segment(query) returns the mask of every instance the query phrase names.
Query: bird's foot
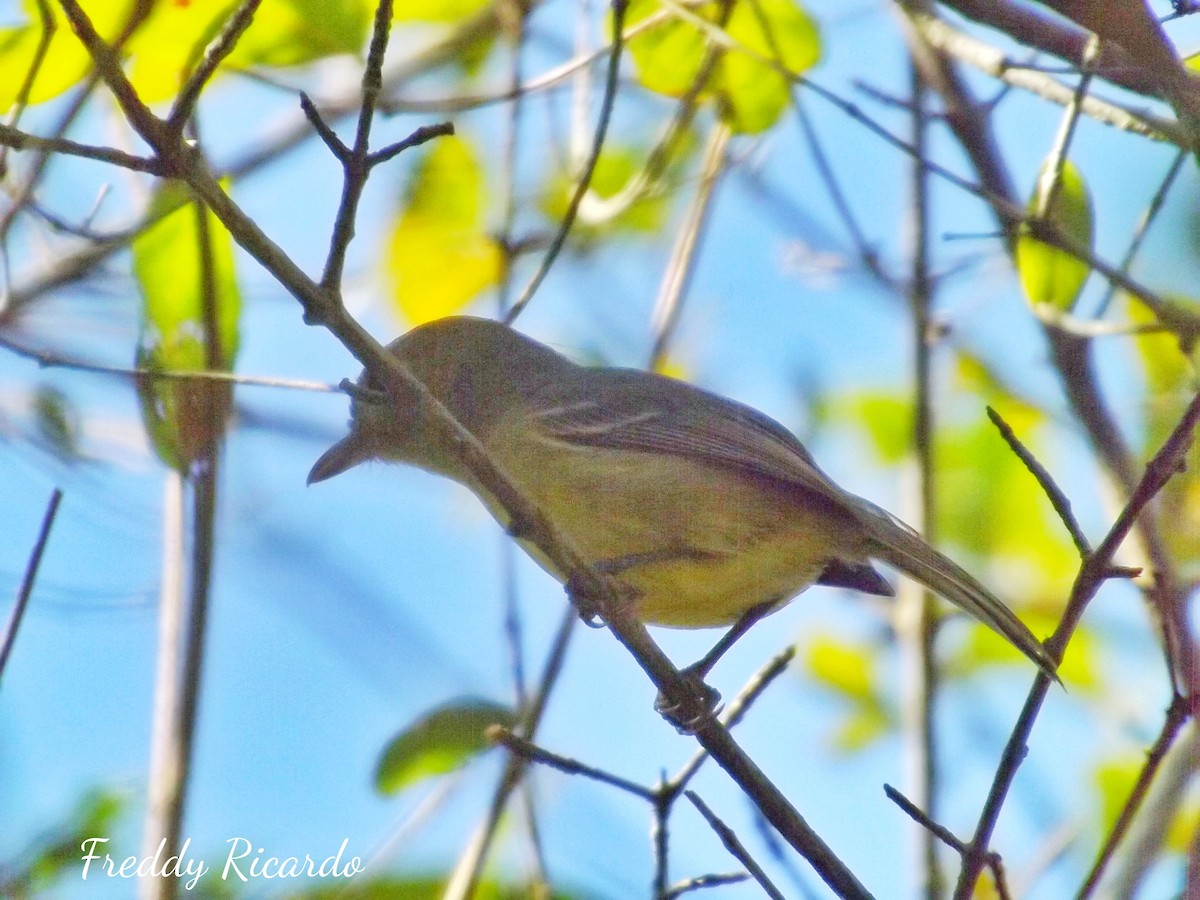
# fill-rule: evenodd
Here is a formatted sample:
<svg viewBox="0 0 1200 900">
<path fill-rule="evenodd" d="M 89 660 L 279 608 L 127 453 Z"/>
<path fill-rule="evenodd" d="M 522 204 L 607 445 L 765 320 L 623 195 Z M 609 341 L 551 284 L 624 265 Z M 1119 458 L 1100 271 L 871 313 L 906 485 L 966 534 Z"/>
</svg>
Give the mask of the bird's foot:
<svg viewBox="0 0 1200 900">
<path fill-rule="evenodd" d="M 680 671 L 684 692 L 682 697 L 670 698 L 660 691 L 655 700 L 654 709 L 676 728 L 679 733 L 689 735 L 694 734 L 718 715 L 721 709 L 721 694 L 703 681 L 703 674 L 694 666 L 690 666 Z"/>
</svg>

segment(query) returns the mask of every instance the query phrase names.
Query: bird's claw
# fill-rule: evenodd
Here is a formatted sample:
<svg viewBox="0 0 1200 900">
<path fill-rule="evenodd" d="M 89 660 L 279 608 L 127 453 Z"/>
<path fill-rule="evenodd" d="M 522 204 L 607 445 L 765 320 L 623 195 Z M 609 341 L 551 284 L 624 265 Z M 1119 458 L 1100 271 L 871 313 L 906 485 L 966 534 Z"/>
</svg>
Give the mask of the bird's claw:
<svg viewBox="0 0 1200 900">
<path fill-rule="evenodd" d="M 655 710 L 674 726 L 680 734 L 690 735 L 696 733 L 709 721 L 715 718 L 722 709 L 720 692 L 703 682 L 702 676 L 690 666 L 680 672 L 686 695 L 682 699 L 672 700 L 661 692 L 656 697 L 654 705 Z"/>
</svg>

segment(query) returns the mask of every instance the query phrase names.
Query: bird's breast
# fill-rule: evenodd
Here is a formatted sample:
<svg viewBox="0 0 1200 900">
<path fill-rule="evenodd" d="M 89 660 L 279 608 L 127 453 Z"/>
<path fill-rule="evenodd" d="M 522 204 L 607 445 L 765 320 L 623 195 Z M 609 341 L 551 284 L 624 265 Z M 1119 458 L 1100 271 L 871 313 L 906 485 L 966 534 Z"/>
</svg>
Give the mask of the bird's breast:
<svg viewBox="0 0 1200 900">
<path fill-rule="evenodd" d="M 698 459 L 678 455 L 499 437 L 484 442 L 496 460 L 539 508 L 592 563 L 621 578 L 636 590 L 639 618 L 650 624 L 691 628 L 727 625 L 753 606 L 769 601 L 784 602 L 812 583 L 830 559 L 863 560 L 866 551 L 860 528 L 850 518 L 831 514 L 827 504 L 809 509 L 798 494 L 772 480 L 753 477 Z M 522 546 L 549 572 L 563 582 L 562 567 L 525 541 Z M 484 492 L 476 490 L 498 520 L 507 525 L 505 513 Z"/>
</svg>

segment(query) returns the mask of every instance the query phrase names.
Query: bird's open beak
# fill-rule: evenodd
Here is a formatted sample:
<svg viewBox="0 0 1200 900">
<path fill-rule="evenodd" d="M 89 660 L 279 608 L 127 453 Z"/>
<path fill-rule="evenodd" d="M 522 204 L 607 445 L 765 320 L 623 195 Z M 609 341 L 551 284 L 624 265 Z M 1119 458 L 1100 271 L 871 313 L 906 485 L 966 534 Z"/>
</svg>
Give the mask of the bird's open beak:
<svg viewBox="0 0 1200 900">
<path fill-rule="evenodd" d="M 342 473 L 366 460 L 369 455 L 363 448 L 363 442 L 354 431 L 330 447 L 314 464 L 307 477 L 307 485 L 323 481 Z"/>
</svg>

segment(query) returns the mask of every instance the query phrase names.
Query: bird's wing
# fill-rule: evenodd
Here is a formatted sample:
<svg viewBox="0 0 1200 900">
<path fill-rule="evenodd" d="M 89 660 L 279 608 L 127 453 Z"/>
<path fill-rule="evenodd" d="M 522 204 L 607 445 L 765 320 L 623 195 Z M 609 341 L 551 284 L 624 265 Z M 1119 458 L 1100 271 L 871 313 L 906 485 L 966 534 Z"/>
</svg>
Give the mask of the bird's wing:
<svg viewBox="0 0 1200 900">
<path fill-rule="evenodd" d="M 817 466 L 799 440 L 772 419 L 747 406 L 706 392 L 677 380 L 633 370 L 609 369 L 581 369 L 574 378 L 543 385 L 526 410 L 530 422 L 541 436 L 567 444 L 668 454 L 700 461 L 749 476 L 768 479 L 841 509 L 854 508 L 856 499 L 836 486 Z"/>
</svg>

